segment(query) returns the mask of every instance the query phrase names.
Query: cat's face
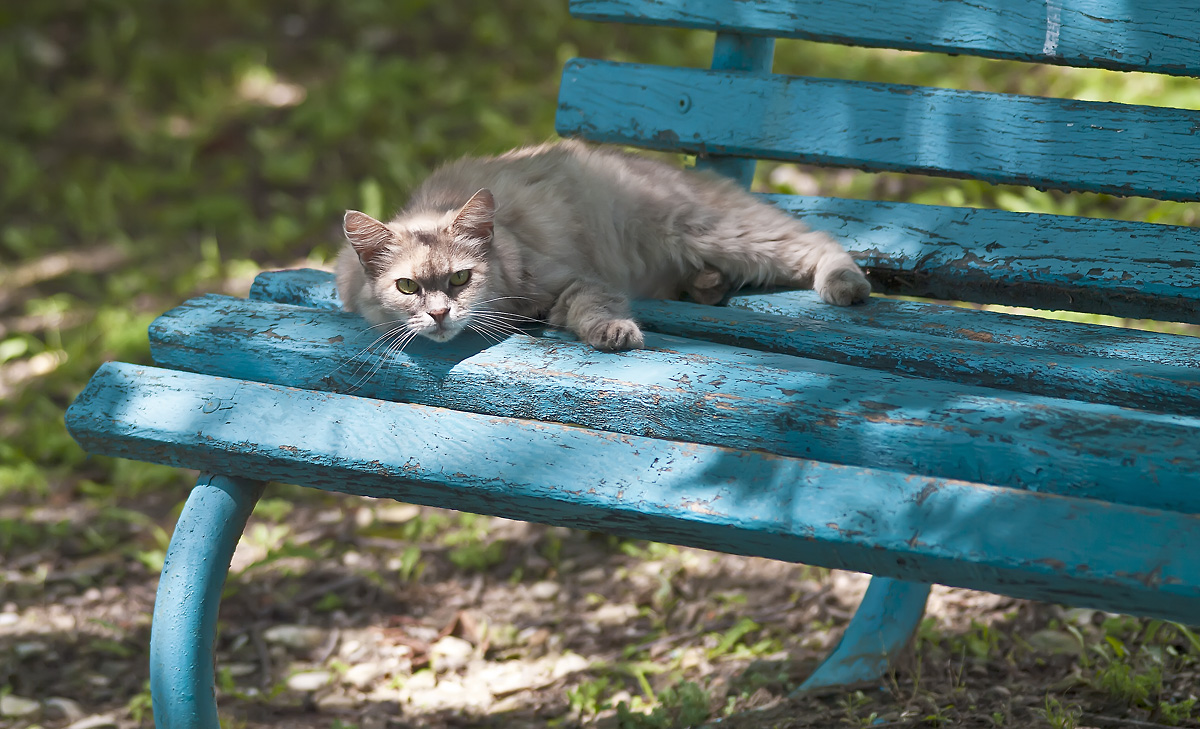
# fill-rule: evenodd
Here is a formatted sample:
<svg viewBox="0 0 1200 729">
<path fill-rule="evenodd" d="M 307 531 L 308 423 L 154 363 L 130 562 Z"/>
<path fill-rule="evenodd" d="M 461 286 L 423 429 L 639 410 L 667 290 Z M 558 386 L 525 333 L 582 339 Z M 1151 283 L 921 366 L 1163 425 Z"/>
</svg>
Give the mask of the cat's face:
<svg viewBox="0 0 1200 729">
<path fill-rule="evenodd" d="M 493 233 L 494 201 L 489 191 L 481 190 L 462 208 L 439 217 L 426 215 L 410 219 L 401 218 L 387 225 L 357 211 L 346 212 L 344 231 L 366 273 L 370 294 L 381 311 L 369 317 L 373 323 L 403 325 L 411 335 L 421 335 L 439 342 L 448 341 L 469 325 L 474 315 L 485 311 L 490 299 L 488 281 L 488 255 Z"/>
</svg>

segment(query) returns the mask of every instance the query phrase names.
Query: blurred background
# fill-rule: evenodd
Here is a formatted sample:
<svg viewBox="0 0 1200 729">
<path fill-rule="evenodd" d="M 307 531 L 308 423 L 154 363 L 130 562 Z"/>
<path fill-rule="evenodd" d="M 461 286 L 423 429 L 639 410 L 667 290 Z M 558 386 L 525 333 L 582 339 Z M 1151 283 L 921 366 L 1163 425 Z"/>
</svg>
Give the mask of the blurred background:
<svg viewBox="0 0 1200 729">
<path fill-rule="evenodd" d="M 35 696 L 48 718 L 44 697 L 73 692 L 79 703 L 117 712 L 121 723 L 146 722 L 143 655 L 148 606 L 171 526 L 194 476 L 173 469 L 85 455 L 63 429 L 63 411 L 97 366 L 108 359 L 149 363 L 146 328 L 157 314 L 200 292 L 245 295 L 255 273 L 268 268 L 330 265 L 338 247 L 341 211 L 353 207 L 382 218 L 401 206 L 407 193 L 438 163 L 467 154 L 487 154 L 551 138 L 560 65 L 574 55 L 706 67 L 712 47 L 712 34 L 584 23 L 568 18 L 565 0 L 346 0 L 194 0 L 182 4 L 141 0 L 47 0 L 0 5 L 0 552 L 0 614 L 26 621 L 33 606 L 47 611 L 134 596 L 135 618 L 83 617 L 95 640 L 0 638 L 0 694 Z M 1200 85 L 1194 80 L 780 41 L 775 71 L 1200 109 Z M 886 174 L 760 164 L 756 186 L 764 190 L 987 207 L 1196 225 L 1198 206 Z M 339 559 L 338 532 L 304 542 L 297 507 L 329 508 L 377 536 L 400 535 L 425 548 L 388 571 L 412 579 L 422 559 L 433 560 L 430 575 L 480 572 L 504 563 L 482 522 L 417 513 L 382 526 L 355 501 L 278 486 L 256 512 L 275 531 L 260 535 L 259 561 Z M 550 562 L 564 535 L 538 531 L 530 547 Z M 30 664 L 80 664 L 50 680 Z M 312 587 L 271 585 L 294 595 Z M 608 546 L 635 560 L 644 552 Z"/>
</svg>

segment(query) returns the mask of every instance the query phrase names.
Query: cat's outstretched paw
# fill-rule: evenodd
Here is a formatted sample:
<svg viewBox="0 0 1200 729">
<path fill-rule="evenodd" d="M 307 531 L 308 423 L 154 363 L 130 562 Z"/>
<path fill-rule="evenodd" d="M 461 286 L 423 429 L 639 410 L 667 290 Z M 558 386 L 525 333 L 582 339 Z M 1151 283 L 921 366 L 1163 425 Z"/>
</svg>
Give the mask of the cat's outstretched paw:
<svg viewBox="0 0 1200 729">
<path fill-rule="evenodd" d="M 707 265 L 692 278 L 686 289 L 689 299 L 697 303 L 707 305 L 715 305 L 720 303 L 731 289 L 731 282 L 721 271 L 711 266 Z"/>
<path fill-rule="evenodd" d="M 825 301 L 832 304 L 843 306 L 866 301 L 871 292 L 871 285 L 858 268 L 842 268 L 834 271 L 817 282 L 816 290 L 819 296 Z"/>
<path fill-rule="evenodd" d="M 584 338 L 586 342 L 597 349 L 604 351 L 619 351 L 642 348 L 644 344 L 644 337 L 636 322 L 630 319 L 614 319 L 599 322 L 590 328 L 585 334 Z"/>
</svg>

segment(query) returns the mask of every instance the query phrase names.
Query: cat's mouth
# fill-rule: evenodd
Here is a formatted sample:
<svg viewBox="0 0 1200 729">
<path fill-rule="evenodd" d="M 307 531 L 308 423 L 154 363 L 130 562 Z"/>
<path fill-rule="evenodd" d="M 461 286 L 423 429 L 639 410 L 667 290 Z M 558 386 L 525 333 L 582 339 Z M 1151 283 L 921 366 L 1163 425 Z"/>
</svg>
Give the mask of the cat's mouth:
<svg viewBox="0 0 1200 729">
<path fill-rule="evenodd" d="M 446 342 L 453 338 L 462 331 L 462 327 L 454 325 L 447 325 L 443 323 L 429 326 L 421 331 L 420 334 L 436 342 Z"/>
</svg>

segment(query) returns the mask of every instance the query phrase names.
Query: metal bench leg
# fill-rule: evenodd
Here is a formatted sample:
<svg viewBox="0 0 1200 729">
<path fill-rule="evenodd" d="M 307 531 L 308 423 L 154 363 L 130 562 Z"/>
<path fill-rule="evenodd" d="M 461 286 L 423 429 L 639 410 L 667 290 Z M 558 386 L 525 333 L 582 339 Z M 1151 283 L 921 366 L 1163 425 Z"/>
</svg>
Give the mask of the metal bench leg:
<svg viewBox="0 0 1200 729">
<path fill-rule="evenodd" d="M 213 651 L 219 603 L 232 555 L 250 514 L 265 486 L 264 482 L 202 473 L 184 507 L 169 545 L 156 597 L 151 633 L 150 664 L 153 713 L 157 729 L 219 729 L 215 696 Z"/>
<path fill-rule="evenodd" d="M 814 672 L 792 695 L 797 695 L 814 689 L 867 683 L 877 681 L 887 672 L 896 657 L 905 649 L 920 624 L 931 585 L 873 577 L 856 613 L 847 627 L 840 642 Z"/>
</svg>

